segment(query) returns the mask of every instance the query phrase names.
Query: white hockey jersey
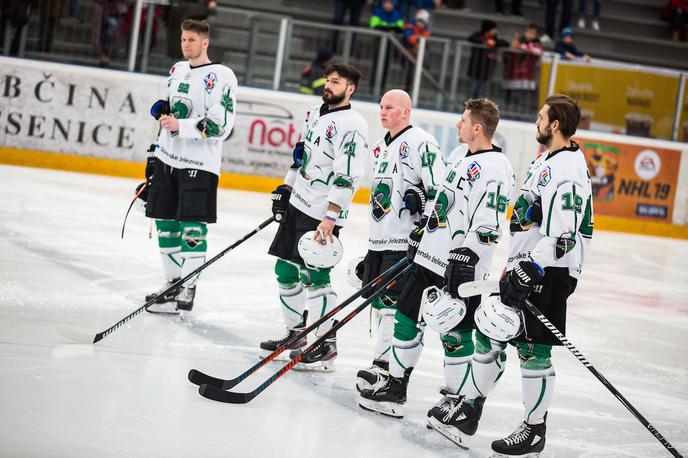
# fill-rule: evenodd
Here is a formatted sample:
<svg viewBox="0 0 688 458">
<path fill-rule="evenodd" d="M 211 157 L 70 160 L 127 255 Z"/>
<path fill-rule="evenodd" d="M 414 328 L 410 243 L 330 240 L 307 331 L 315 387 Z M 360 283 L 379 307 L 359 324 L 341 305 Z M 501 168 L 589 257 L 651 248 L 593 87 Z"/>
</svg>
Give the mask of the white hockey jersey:
<svg viewBox="0 0 688 458">
<path fill-rule="evenodd" d="M 408 126 L 392 138 L 389 132 L 372 147 L 373 177 L 371 187 L 371 196 L 369 220 L 369 249 L 373 251 L 406 251 L 408 244 L 408 235 L 422 215 L 411 215 L 404 205 L 403 198 L 404 194 L 409 187 L 415 185 L 423 188 L 428 196 L 428 202 L 432 201 L 445 169 L 440 149 L 436 140 L 431 134 L 418 127 Z"/>
<path fill-rule="evenodd" d="M 585 256 L 591 240 L 593 231 L 593 212 L 591 184 L 584 154 L 573 140 L 570 147 L 543 154 L 531 163 L 525 180 L 521 188 L 521 195 L 515 204 L 510 227 L 512 234 L 507 269 L 512 269 L 519 262 L 530 258 L 542 267 L 567 267 L 571 276 L 579 279 Z M 542 225 L 531 223 L 526 216 L 526 209 L 537 199 L 541 199 L 542 211 Z"/>
<path fill-rule="evenodd" d="M 426 208 L 427 223 L 414 262 L 442 276 L 446 270 L 448 255 L 451 250 L 464 246 L 473 250 L 480 257 L 476 269 L 476 280 L 486 279 L 490 272 L 493 254 L 500 236 L 515 178 L 510 162 L 500 148 L 493 145 L 491 149 L 472 152 L 468 151 L 464 157 L 458 156 L 446 170 L 445 177 L 439 189 L 434 204 Z"/>
<path fill-rule="evenodd" d="M 222 143 L 230 134 L 235 122 L 236 97 L 238 86 L 236 77 L 232 70 L 218 63 L 207 64 L 192 68 L 187 60 L 175 64 L 170 70 L 167 93 L 171 114 L 179 120 L 179 131 L 171 133 L 162 128 L 154 155 L 172 167 L 180 169 L 193 168 L 207 171 L 220 176 Z"/>
<path fill-rule="evenodd" d="M 304 144 L 304 155 L 300 169 L 288 173 L 285 183 L 293 187 L 289 203 L 310 217 L 320 220 L 325 216 L 330 201 L 341 208 L 336 224 L 342 227 L 347 217 L 350 204 L 364 174 L 365 158 L 368 153 L 368 126 L 364 118 L 349 105 L 331 110 L 324 104 L 309 110 L 302 131 L 302 140 Z"/>
</svg>

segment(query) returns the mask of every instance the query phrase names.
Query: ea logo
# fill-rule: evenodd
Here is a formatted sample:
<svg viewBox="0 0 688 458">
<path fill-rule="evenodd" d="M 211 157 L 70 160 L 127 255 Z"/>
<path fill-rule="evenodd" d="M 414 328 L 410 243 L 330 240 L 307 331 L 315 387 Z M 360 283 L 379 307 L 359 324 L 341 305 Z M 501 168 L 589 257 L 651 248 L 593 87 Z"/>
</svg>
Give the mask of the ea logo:
<svg viewBox="0 0 688 458">
<path fill-rule="evenodd" d="M 635 159 L 635 171 L 638 176 L 644 180 L 651 180 L 657 176 L 661 168 L 661 162 L 658 154 L 655 151 L 647 149 L 640 152 Z"/>
</svg>

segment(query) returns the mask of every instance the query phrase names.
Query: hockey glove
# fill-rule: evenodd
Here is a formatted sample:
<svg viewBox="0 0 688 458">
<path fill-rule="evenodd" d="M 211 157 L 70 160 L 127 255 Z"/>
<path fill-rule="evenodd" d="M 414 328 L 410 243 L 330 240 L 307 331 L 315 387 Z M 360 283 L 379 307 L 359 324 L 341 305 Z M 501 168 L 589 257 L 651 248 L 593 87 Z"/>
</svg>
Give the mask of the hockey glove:
<svg viewBox="0 0 688 458">
<path fill-rule="evenodd" d="M 422 214 L 424 210 L 427 199 L 427 195 L 422 187 L 422 183 L 418 185 L 414 185 L 408 188 L 405 192 L 403 197 L 404 205 L 409 211 L 411 215 Z"/>
<path fill-rule="evenodd" d="M 407 259 L 411 262 L 414 260 L 416 253 L 423 235 L 427 219 L 423 218 L 419 223 L 412 231 L 409 235 L 408 238 Z"/>
<path fill-rule="evenodd" d="M 537 197 L 534 202 L 530 205 L 526 211 L 526 218 L 530 221 L 541 226 L 543 217 L 542 210 L 541 198 Z"/>
<path fill-rule="evenodd" d="M 293 160 L 295 165 L 301 166 L 303 161 L 304 152 L 305 152 L 304 146 L 304 142 L 297 142 L 293 151 Z"/>
<path fill-rule="evenodd" d="M 380 268 L 381 257 L 376 255 L 375 253 L 369 250 L 361 263 L 357 266 L 356 271 L 357 276 L 361 279 L 363 285 L 367 284 L 378 276 Z M 363 298 L 367 299 L 375 293 L 375 288 L 371 288 L 362 295 Z"/>
<path fill-rule="evenodd" d="M 499 284 L 500 294 L 501 301 L 506 305 L 514 307 L 522 307 L 525 300 L 532 290 L 535 284 L 539 282 L 544 275 L 544 271 L 537 263 L 530 261 L 521 261 L 515 268 L 509 271 Z"/>
<path fill-rule="evenodd" d="M 479 260 L 479 256 L 472 250 L 466 247 L 460 247 L 449 252 L 448 264 L 445 273 L 445 277 L 451 298 L 459 298 L 458 289 L 461 284 L 475 280 L 475 267 Z"/>
<path fill-rule="evenodd" d="M 168 101 L 160 99 L 155 102 L 151 107 L 150 112 L 153 117 L 158 121 L 162 115 L 170 115 L 170 106 Z"/>
<path fill-rule="evenodd" d="M 285 184 L 282 184 L 275 189 L 271 194 L 272 204 L 272 212 L 277 222 L 281 222 L 282 219 L 287 210 L 289 200 L 291 193 L 290 187 Z"/>
</svg>

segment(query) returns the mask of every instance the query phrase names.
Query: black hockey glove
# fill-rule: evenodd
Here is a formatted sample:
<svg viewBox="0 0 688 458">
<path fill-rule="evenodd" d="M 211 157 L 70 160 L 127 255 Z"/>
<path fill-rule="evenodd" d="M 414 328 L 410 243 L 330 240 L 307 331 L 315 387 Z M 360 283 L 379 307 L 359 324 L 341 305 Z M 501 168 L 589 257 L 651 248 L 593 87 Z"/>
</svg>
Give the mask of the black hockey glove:
<svg viewBox="0 0 688 458">
<path fill-rule="evenodd" d="M 458 289 L 461 284 L 475 280 L 475 267 L 479 260 L 479 256 L 472 250 L 466 247 L 460 247 L 449 252 L 448 263 L 445 273 L 445 277 L 449 292 L 452 298 L 459 298 Z"/>
<path fill-rule="evenodd" d="M 162 115 L 170 115 L 170 106 L 168 100 L 164 100 L 160 99 L 155 102 L 151 107 L 150 112 L 153 117 L 158 121 Z"/>
<path fill-rule="evenodd" d="M 509 271 L 499 284 L 500 294 L 501 301 L 506 305 L 514 307 L 522 307 L 525 300 L 532 290 L 535 284 L 539 282 L 544 275 L 544 271 L 537 263 L 530 261 L 521 261 L 515 268 Z"/>
<path fill-rule="evenodd" d="M 291 194 L 291 190 L 289 186 L 285 184 L 282 184 L 275 189 L 271 194 L 272 204 L 272 212 L 275 218 L 275 221 L 280 222 L 287 210 L 288 206 L 289 199 Z"/>
<path fill-rule="evenodd" d="M 147 200 L 149 192 L 149 184 L 146 182 L 144 182 L 137 185 L 135 193 L 136 197 L 144 202 L 147 202 Z"/>
<path fill-rule="evenodd" d="M 416 253 L 423 235 L 427 219 L 423 218 L 416 226 L 409 235 L 408 238 L 407 259 L 411 262 L 414 260 Z"/>
<path fill-rule="evenodd" d="M 542 225 L 542 217 L 543 219 L 542 209 L 541 198 L 537 197 L 533 203 L 529 206 L 526 212 L 526 218 L 536 224 L 540 226 Z"/>
<path fill-rule="evenodd" d="M 304 146 L 304 142 L 297 142 L 293 151 L 293 160 L 295 165 L 301 166 L 301 165 L 303 161 L 303 156 L 305 151 Z"/>
<path fill-rule="evenodd" d="M 412 186 L 407 189 L 404 194 L 403 199 L 405 207 L 408 209 L 411 215 L 422 214 L 424 210 L 427 199 L 427 195 L 422 187 L 422 182 L 421 184 Z"/>
</svg>

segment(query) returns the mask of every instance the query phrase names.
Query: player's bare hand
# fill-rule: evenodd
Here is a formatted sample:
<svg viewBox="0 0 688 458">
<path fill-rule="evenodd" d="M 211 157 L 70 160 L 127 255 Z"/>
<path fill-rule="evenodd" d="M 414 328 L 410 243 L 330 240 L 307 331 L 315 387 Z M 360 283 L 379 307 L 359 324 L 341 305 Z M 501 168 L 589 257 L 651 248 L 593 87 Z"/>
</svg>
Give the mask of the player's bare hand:
<svg viewBox="0 0 688 458">
<path fill-rule="evenodd" d="M 321 221 L 315 232 L 314 240 L 324 245 L 327 244 L 328 238 L 330 243 L 333 243 L 333 230 L 336 223 L 326 218 Z"/>
<path fill-rule="evenodd" d="M 179 129 L 179 123 L 177 119 L 173 116 L 167 115 L 162 115 L 160 118 L 160 123 L 162 128 L 170 132 L 177 132 Z"/>
</svg>

